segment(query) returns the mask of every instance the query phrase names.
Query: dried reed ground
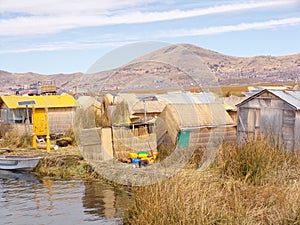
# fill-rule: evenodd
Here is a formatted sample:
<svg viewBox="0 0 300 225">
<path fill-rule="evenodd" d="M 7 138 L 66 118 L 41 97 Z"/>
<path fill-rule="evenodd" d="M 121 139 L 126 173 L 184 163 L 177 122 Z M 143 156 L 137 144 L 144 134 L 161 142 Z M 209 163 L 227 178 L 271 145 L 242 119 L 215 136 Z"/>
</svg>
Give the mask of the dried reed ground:
<svg viewBox="0 0 300 225">
<path fill-rule="evenodd" d="M 257 141 L 247 143 L 241 147 L 228 145 L 223 146 L 218 157 L 215 162 L 210 168 L 203 172 L 198 171 L 194 169 L 185 169 L 179 174 L 161 183 L 155 185 L 137 188 L 133 188 L 134 204 L 125 212 L 124 224 L 230 224 L 300 224 L 300 163 L 296 153 L 288 153 L 273 147 L 264 141 Z"/>
</svg>

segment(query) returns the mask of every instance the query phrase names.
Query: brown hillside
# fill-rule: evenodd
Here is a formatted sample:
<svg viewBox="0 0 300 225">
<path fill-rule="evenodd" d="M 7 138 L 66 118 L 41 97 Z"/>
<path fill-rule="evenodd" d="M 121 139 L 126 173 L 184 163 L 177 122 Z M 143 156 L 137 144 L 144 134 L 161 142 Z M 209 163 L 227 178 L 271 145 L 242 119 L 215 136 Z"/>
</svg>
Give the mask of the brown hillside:
<svg viewBox="0 0 300 225">
<path fill-rule="evenodd" d="M 87 75 L 82 73 L 66 74 L 43 75 L 34 73 L 27 73 L 17 74 L 4 71 L 0 71 L 0 91 L 3 93 L 8 92 L 9 88 L 13 88 L 20 87 L 40 81 L 55 80 L 60 92 L 69 92 L 76 86 L 85 91 L 115 90 L 175 87 L 189 87 L 213 85 L 241 85 L 257 83 L 276 83 L 293 82 L 300 79 L 300 54 L 281 56 L 267 56 L 241 57 L 229 56 L 188 44 L 180 44 L 166 47 L 153 52 L 137 59 L 128 64 L 116 69 Z"/>
</svg>

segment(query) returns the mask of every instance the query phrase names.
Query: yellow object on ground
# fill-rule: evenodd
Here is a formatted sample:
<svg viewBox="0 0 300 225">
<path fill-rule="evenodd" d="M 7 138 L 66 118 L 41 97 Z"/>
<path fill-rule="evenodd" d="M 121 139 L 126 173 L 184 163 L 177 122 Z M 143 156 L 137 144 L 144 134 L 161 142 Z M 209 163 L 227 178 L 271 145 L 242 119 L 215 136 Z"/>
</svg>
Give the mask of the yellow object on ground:
<svg viewBox="0 0 300 225">
<path fill-rule="evenodd" d="M 144 157 L 140 159 L 143 160 L 147 160 L 150 164 L 154 162 L 154 158 L 152 157 Z"/>
<path fill-rule="evenodd" d="M 156 152 L 155 150 L 152 154 L 153 158 L 156 159 L 158 154 L 157 150 Z"/>
<path fill-rule="evenodd" d="M 138 154 L 136 153 L 130 153 L 130 158 L 138 158 Z"/>
</svg>

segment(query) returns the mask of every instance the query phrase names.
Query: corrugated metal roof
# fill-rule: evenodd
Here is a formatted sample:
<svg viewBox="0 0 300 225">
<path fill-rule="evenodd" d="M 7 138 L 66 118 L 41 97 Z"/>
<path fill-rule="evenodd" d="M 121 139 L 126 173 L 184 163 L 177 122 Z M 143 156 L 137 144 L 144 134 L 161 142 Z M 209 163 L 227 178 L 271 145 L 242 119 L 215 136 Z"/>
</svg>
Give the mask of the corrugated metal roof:
<svg viewBox="0 0 300 225">
<path fill-rule="evenodd" d="M 213 93 L 209 92 L 192 93 L 188 92 L 179 92 L 175 93 L 170 93 L 166 94 L 156 95 L 157 99 L 164 101 L 170 104 L 187 104 L 214 103 L 218 100 L 217 99 L 215 95 Z"/>
<path fill-rule="evenodd" d="M 265 89 L 251 96 L 242 102 L 236 105 L 238 107 L 260 95 L 265 92 L 268 92 L 276 96 L 286 102 L 292 106 L 296 108 L 296 110 L 300 110 L 300 91 L 287 91 L 273 90 L 269 90 Z"/>
<path fill-rule="evenodd" d="M 300 91 L 283 91 L 267 90 L 271 93 L 277 96 L 288 103 L 289 104 L 293 106 L 298 110 L 300 110 Z"/>
<path fill-rule="evenodd" d="M 300 91 L 285 91 L 289 94 L 292 95 L 292 96 L 300 101 Z"/>
<path fill-rule="evenodd" d="M 75 107 L 79 106 L 79 105 L 75 99 L 70 95 L 59 95 L 39 96 L 18 96 L 12 95 L 10 96 L 1 96 L 1 100 L 7 107 L 12 109 L 17 108 L 25 108 L 26 106 L 27 105 L 19 106 L 18 102 L 26 101 L 30 101 L 34 100 L 35 102 L 34 108 L 54 108 L 71 107 Z M 28 107 L 32 107 L 30 104 Z"/>
</svg>

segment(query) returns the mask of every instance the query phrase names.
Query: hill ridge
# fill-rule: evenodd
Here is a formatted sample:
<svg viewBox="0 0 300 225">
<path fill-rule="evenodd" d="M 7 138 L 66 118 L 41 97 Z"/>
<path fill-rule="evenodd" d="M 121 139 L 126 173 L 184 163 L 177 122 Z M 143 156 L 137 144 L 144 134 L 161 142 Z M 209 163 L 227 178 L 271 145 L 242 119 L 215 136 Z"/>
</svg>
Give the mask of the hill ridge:
<svg viewBox="0 0 300 225">
<path fill-rule="evenodd" d="M 16 73 L 0 70 L 0 92 L 5 93 L 16 88 L 22 88 L 22 86 L 31 84 L 39 81 L 54 80 L 58 87 L 60 92 L 71 92 L 75 86 L 80 86 L 85 89 L 91 91 L 122 89 L 127 86 L 132 80 L 143 76 L 151 78 L 155 75 L 157 79 L 153 85 L 159 85 L 170 79 L 176 82 L 180 85 L 193 86 L 198 85 L 191 81 L 183 82 L 183 73 L 194 73 L 191 77 L 195 80 L 197 73 L 213 73 L 220 85 L 242 85 L 261 82 L 266 83 L 279 83 L 299 81 L 300 73 L 300 53 L 280 56 L 262 55 L 257 56 L 245 57 L 227 55 L 197 46 L 189 44 L 178 44 L 165 47 L 138 58 L 125 65 L 115 69 L 92 74 L 85 74 L 80 72 L 67 74 L 60 73 L 47 75 L 32 72 L 20 73 Z M 200 82 L 206 84 L 204 80 Z M 149 85 L 145 82 L 144 86 Z M 201 69 L 198 65 L 201 64 Z"/>
</svg>

